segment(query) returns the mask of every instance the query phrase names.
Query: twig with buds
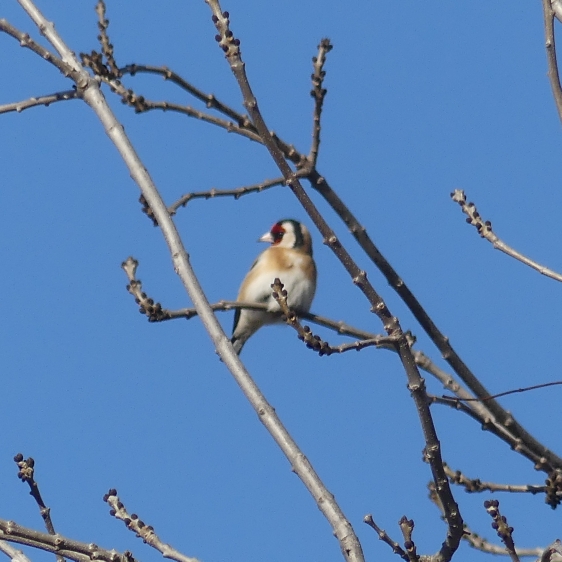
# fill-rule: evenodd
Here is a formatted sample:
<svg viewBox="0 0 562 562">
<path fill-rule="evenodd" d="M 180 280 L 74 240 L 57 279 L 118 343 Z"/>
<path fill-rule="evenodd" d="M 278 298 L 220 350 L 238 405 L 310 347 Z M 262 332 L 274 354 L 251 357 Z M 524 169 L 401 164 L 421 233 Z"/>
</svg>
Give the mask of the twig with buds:
<svg viewBox="0 0 562 562">
<path fill-rule="evenodd" d="M 153 527 L 144 523 L 136 514 L 129 514 L 123 503 L 120 500 L 115 489 L 111 489 L 104 496 L 104 501 L 108 503 L 111 509 L 109 514 L 124 522 L 127 528 L 133 532 L 147 544 L 162 553 L 165 558 L 173 560 L 177 562 L 199 562 L 197 558 L 189 557 L 183 554 L 161 540 L 155 532 Z"/>
<path fill-rule="evenodd" d="M 477 230 L 481 237 L 487 240 L 497 249 L 514 258 L 544 275 L 558 281 L 562 281 L 562 275 L 528 258 L 505 243 L 493 232 L 491 221 L 484 221 L 478 212 L 473 202 L 467 202 L 466 196 L 463 190 L 457 189 L 451 194 L 451 199 L 460 205 L 462 210 L 467 216 L 466 222 L 476 227 Z"/>
<path fill-rule="evenodd" d="M 376 336 L 372 338 L 338 346 L 331 346 L 328 342 L 324 341 L 317 335 L 313 334 L 309 326 L 303 326 L 300 322 L 295 311 L 291 310 L 287 303 L 288 294 L 279 278 L 276 278 L 271 286 L 273 290 L 272 294 L 274 298 L 279 304 L 286 323 L 296 330 L 300 339 L 305 342 L 306 346 L 316 352 L 321 356 L 337 353 L 343 353 L 347 351 L 354 350 L 358 351 L 366 347 L 388 345 L 395 345 L 398 339 L 393 336 Z"/>
</svg>

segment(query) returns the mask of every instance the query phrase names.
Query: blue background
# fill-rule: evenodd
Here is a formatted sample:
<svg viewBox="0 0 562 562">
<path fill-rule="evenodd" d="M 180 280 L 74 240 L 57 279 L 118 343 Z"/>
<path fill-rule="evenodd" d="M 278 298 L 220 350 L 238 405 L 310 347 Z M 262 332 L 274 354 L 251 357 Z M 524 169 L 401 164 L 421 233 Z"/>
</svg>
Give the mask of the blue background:
<svg viewBox="0 0 562 562">
<path fill-rule="evenodd" d="M 129 254 L 139 259 L 144 291 L 169 308 L 189 306 L 161 235 L 140 212 L 137 189 L 92 111 L 78 100 L 1 116 L 0 327 L 2 386 L 0 469 L 0 516 L 41 530 L 41 519 L 11 460 L 16 452 L 36 458 L 38 480 L 58 531 L 65 536 L 133 553 L 143 561 L 161 558 L 110 517 L 101 496 L 115 486 L 125 504 L 175 547 L 206 562 L 225 560 L 341 560 L 329 527 L 226 371 L 198 320 L 148 324 L 126 291 L 121 263 Z M 546 73 L 542 13 L 538 2 L 317 2 L 294 0 L 274 3 L 246 0 L 222 6 L 231 12 L 232 29 L 241 42 L 248 73 L 269 128 L 306 153 L 311 136 L 310 75 L 318 41 L 328 35 L 335 46 L 328 59 L 319 171 L 345 200 L 460 354 L 492 393 L 560 379 L 560 300 L 559 285 L 496 251 L 469 226 L 449 193 L 462 187 L 505 241 L 544 264 L 560 271 L 560 160 L 562 136 Z M 424 442 L 402 368 L 394 354 L 373 349 L 322 359 L 306 349 L 287 327 L 269 327 L 252 337 L 241 358 L 338 501 L 359 535 L 368 561 L 398 559 L 361 520 L 367 512 L 399 542 L 398 520 L 403 514 L 416 521 L 414 536 L 420 553 L 435 553 L 446 535 L 437 510 L 427 499 L 428 466 L 420 462 Z M 110 102 L 168 204 L 187 192 L 238 187 L 280 175 L 264 147 L 182 115 L 158 112 L 136 115 L 106 90 Z M 215 39 L 209 9 L 204 2 L 109 2 L 110 34 L 119 66 L 132 62 L 169 66 L 203 90 L 241 110 L 240 93 Z M 261 247 L 254 241 L 280 218 L 293 217 L 311 224 L 289 190 L 281 187 L 235 200 L 194 201 L 177 214 L 177 223 L 209 300 L 234 299 L 240 282 Z M 433 408 L 445 460 L 472 478 L 512 484 L 542 484 L 545 475 L 462 414 L 442 407 Z M 380 334 L 382 328 L 363 297 L 313 229 L 319 283 L 313 311 Z M 0 33 L 0 104 L 71 88 L 70 80 L 11 38 Z M 519 547 L 547 545 L 560 535 L 560 510 L 551 511 L 540 496 L 498 495 Z M 560 386 L 500 399 L 537 438 L 561 454 Z M 94 2 L 61 0 L 37 3 L 75 52 L 98 50 Z M 321 199 L 310 194 L 403 325 L 418 336 L 417 347 L 445 366 L 404 306 Z M 123 82 L 148 98 L 204 107 L 161 78 L 138 75 Z M 481 503 L 491 494 L 470 495 L 455 489 L 462 515 L 473 530 L 499 543 Z M 40 34 L 15 1 L 3 2 L 0 15 L 38 40 Z M 488 559 L 463 544 L 455 562 Z M 233 312 L 219 314 L 229 333 Z M 438 382 L 428 379 L 430 392 L 444 393 Z M 319 330 L 331 343 L 340 341 L 334 334 Z"/>
</svg>

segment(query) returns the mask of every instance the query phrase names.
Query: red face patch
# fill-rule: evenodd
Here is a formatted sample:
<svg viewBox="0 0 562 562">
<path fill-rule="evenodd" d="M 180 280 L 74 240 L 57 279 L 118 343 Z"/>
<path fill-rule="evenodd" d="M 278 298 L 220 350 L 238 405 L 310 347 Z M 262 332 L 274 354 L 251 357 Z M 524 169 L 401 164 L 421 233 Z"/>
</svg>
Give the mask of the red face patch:
<svg viewBox="0 0 562 562">
<path fill-rule="evenodd" d="M 285 229 L 278 223 L 272 227 L 272 228 L 270 232 L 273 238 L 273 240 L 272 244 L 275 245 L 281 242 L 285 233 Z"/>
</svg>

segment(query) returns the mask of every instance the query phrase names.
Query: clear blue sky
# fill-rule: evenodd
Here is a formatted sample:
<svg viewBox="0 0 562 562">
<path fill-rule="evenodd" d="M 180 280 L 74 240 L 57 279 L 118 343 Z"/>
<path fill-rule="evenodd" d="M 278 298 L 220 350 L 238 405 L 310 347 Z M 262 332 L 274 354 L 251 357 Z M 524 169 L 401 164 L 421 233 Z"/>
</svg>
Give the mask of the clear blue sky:
<svg viewBox="0 0 562 562">
<path fill-rule="evenodd" d="M 220 362 L 198 320 L 148 324 L 128 294 L 120 263 L 130 254 L 140 260 L 139 276 L 150 296 L 172 309 L 189 305 L 160 234 L 139 211 L 138 190 L 92 112 L 79 100 L 0 116 L 2 312 L 0 322 L 2 389 L 0 468 L 0 516 L 40 529 L 41 520 L 10 459 L 17 451 L 37 459 L 37 478 L 60 534 L 132 553 L 144 561 L 159 558 L 109 515 L 101 496 L 115 486 L 128 508 L 153 525 L 164 541 L 205 562 L 232 561 L 341 560 L 339 548 L 324 519 Z M 308 151 L 311 130 L 310 61 L 322 36 L 335 44 L 326 66 L 328 95 L 325 106 L 319 169 L 344 199 L 474 372 L 493 393 L 559 379 L 561 286 L 494 250 L 469 227 L 448 193 L 462 187 L 507 243 L 560 272 L 560 163 L 562 133 L 547 79 L 541 6 L 536 2 L 331 2 L 291 0 L 275 3 L 248 0 L 225 4 L 268 126 L 302 151 Z M 419 553 L 437 551 L 446 531 L 427 495 L 428 467 L 421 462 L 423 438 L 397 357 L 375 349 L 322 359 L 305 349 L 288 327 L 270 327 L 254 336 L 242 353 L 249 370 L 337 499 L 358 533 L 368 560 L 398 560 L 361 520 L 367 512 L 398 541 L 401 515 L 414 519 Z M 109 100 L 168 204 L 189 191 L 243 186 L 279 175 L 263 147 L 181 115 L 156 112 L 138 116 L 108 93 Z M 117 62 L 167 65 L 199 87 L 241 110 L 239 91 L 214 37 L 215 33 L 205 1 L 127 2 L 107 2 Z M 294 217 L 310 224 L 288 189 L 277 189 L 237 200 L 194 201 L 177 214 L 177 223 L 210 301 L 235 298 L 240 281 L 262 247 L 254 241 L 279 218 Z M 471 477 L 513 484 L 542 484 L 544 475 L 460 413 L 434 407 L 445 460 Z M 382 327 L 316 231 L 312 231 L 320 280 L 313 311 L 379 333 Z M 57 70 L 0 33 L 0 104 L 71 88 Z M 547 545 L 560 535 L 560 510 L 552 512 L 540 498 L 498 495 L 519 547 Z M 560 386 L 501 400 L 532 433 L 561 455 Z M 94 1 L 37 3 L 75 52 L 98 50 Z M 335 215 L 314 193 L 314 199 L 404 326 L 418 336 L 418 346 L 439 363 L 439 356 L 400 301 L 350 238 Z M 140 76 L 124 81 L 147 98 L 201 106 L 158 77 Z M 467 523 L 478 533 L 498 542 L 481 505 L 487 494 L 469 496 L 457 488 L 456 496 Z M 36 38 L 40 37 L 15 0 L 5 0 L 0 15 Z M 462 545 L 455 562 L 478 561 L 488 558 Z M 432 393 L 443 393 L 437 381 L 427 380 Z M 220 313 L 229 332 L 233 313 Z M 332 343 L 339 338 L 321 331 Z"/>
</svg>

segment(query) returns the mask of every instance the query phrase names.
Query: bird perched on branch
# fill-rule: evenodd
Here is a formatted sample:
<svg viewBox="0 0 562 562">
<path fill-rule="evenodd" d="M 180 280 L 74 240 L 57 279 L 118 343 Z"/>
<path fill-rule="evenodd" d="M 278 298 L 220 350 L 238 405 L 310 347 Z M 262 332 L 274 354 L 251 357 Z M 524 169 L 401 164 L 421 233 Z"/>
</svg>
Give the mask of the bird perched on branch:
<svg viewBox="0 0 562 562">
<path fill-rule="evenodd" d="M 270 312 L 280 311 L 279 305 L 272 296 L 272 284 L 275 278 L 280 278 L 288 294 L 288 304 L 291 309 L 308 312 L 315 294 L 317 273 L 312 254 L 312 241 L 308 228 L 293 219 L 285 219 L 274 224 L 270 231 L 263 235 L 258 241 L 271 243 L 270 247 L 260 254 L 243 281 L 237 298 L 237 302 L 247 302 L 266 303 Z M 238 355 L 246 342 L 262 325 L 280 322 L 280 318 L 274 316 L 268 312 L 243 309 L 236 309 L 231 341 Z"/>
</svg>

